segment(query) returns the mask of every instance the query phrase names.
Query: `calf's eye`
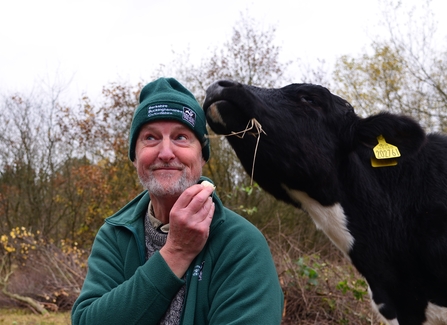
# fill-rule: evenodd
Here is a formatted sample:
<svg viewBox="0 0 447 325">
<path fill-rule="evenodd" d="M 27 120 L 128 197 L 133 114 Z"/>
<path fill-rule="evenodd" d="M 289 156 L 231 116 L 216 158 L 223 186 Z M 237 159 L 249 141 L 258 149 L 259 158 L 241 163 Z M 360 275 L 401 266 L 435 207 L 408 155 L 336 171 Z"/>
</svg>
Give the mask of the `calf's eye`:
<svg viewBox="0 0 447 325">
<path fill-rule="evenodd" d="M 305 103 L 314 104 L 313 100 L 311 98 L 307 97 L 301 97 L 301 102 Z"/>
</svg>

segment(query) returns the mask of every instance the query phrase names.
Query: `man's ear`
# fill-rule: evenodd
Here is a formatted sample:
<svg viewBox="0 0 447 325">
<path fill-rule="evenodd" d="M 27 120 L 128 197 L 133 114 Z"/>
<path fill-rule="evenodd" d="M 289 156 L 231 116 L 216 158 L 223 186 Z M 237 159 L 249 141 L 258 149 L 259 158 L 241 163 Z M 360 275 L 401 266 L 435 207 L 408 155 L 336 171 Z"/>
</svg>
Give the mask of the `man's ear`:
<svg viewBox="0 0 447 325">
<path fill-rule="evenodd" d="M 201 156 L 202 164 L 202 168 L 206 163 L 206 162 L 204 158 L 202 157 L 204 156 Z"/>
</svg>

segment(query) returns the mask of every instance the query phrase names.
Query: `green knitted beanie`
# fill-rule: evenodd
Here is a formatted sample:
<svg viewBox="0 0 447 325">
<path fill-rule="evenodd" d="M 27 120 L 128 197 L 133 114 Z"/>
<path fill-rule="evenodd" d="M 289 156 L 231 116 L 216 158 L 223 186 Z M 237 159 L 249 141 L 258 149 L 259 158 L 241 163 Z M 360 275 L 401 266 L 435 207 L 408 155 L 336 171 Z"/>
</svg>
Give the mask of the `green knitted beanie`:
<svg viewBox="0 0 447 325">
<path fill-rule="evenodd" d="M 134 114 L 130 130 L 129 141 L 129 157 L 132 162 L 135 158 L 135 148 L 138 135 L 141 128 L 144 124 L 158 120 L 175 120 L 184 124 L 192 130 L 199 140 L 201 144 L 203 158 L 208 161 L 210 153 L 208 136 L 204 111 L 190 91 L 189 91 L 175 79 L 171 78 L 160 78 L 146 85 L 142 90 L 140 94 L 140 103 Z"/>
</svg>

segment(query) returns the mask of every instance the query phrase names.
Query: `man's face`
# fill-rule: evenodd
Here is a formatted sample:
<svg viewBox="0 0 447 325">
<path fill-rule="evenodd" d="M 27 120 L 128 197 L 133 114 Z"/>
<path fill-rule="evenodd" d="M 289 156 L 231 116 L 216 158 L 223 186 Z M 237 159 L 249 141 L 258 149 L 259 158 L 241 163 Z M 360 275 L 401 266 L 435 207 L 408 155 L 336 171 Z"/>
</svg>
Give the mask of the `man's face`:
<svg viewBox="0 0 447 325">
<path fill-rule="evenodd" d="M 187 188 L 196 183 L 201 175 L 203 165 L 206 163 L 202 157 L 202 149 L 200 143 L 193 132 L 187 127 L 181 123 L 174 121 L 157 121 L 146 124 L 142 127 L 137 138 L 135 150 L 135 159 L 133 163 L 137 170 L 138 175 L 141 182 L 151 195 L 156 196 L 178 196 Z"/>
</svg>

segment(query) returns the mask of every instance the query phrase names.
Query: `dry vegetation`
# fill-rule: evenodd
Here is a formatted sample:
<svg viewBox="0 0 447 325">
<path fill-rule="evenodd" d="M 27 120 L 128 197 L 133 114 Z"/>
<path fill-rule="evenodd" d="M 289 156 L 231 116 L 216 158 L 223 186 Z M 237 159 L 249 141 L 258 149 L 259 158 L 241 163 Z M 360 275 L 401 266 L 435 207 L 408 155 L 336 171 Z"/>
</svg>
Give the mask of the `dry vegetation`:
<svg viewBox="0 0 447 325">
<path fill-rule="evenodd" d="M 33 313 L 31 311 L 20 309 L 6 309 L 2 308 L 4 309 L 0 309 L 0 325 L 71 325 L 70 314 L 71 313 L 67 312 L 49 313 L 48 315 L 44 316 Z"/>
<path fill-rule="evenodd" d="M 303 251 L 300 239 L 307 237 L 303 232 L 308 230 L 301 230 L 295 227 L 292 234 L 285 235 L 281 232 L 267 236 L 275 261 L 285 296 L 285 310 L 282 325 L 303 324 L 318 324 L 323 325 L 328 324 L 381 324 L 377 316 L 371 308 L 366 282 L 349 262 L 329 243 L 318 251 Z"/>
<path fill-rule="evenodd" d="M 1 290 L 0 299 L 0 308 L 25 308 L 37 314 L 48 316 L 49 312 L 69 311 L 80 291 L 86 272 L 87 251 L 78 249 L 76 243 L 68 244 L 63 240 L 57 244 L 39 238 L 34 234 L 23 228 L 13 228 L 9 234 L 0 236 L 0 286 Z"/>
</svg>

